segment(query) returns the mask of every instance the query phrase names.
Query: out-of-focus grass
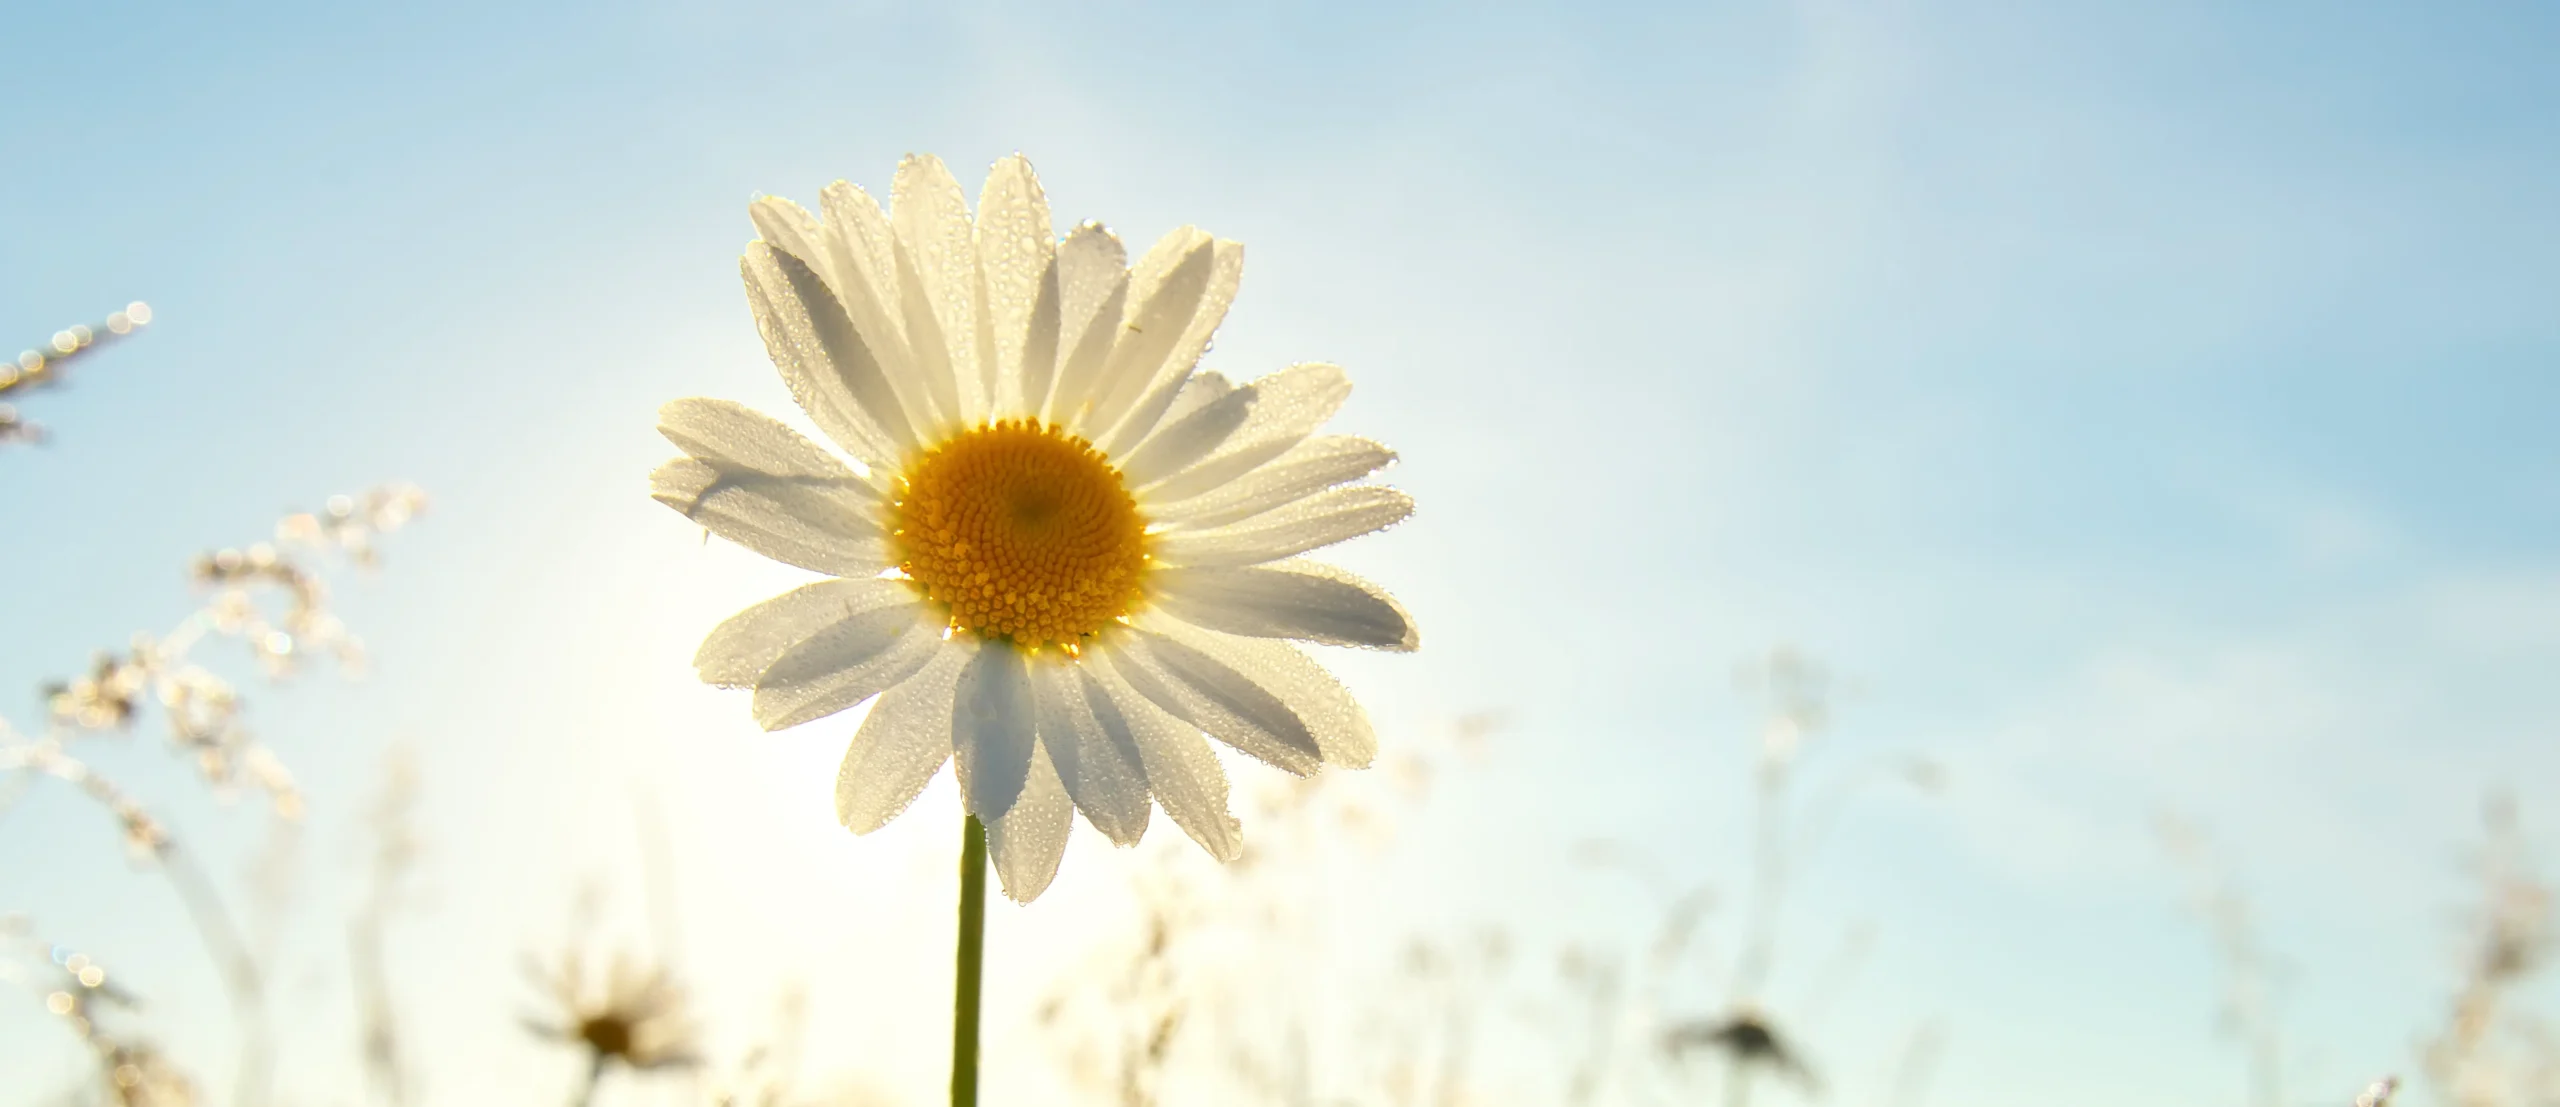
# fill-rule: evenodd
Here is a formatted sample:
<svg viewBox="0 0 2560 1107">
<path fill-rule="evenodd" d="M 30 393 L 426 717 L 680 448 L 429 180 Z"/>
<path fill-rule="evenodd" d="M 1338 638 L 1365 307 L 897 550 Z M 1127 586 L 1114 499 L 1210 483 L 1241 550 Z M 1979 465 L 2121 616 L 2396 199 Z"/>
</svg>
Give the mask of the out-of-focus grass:
<svg viewBox="0 0 2560 1107">
<path fill-rule="evenodd" d="M 147 325 L 153 317 L 150 306 L 138 300 L 111 314 L 97 325 L 79 324 L 55 333 L 40 347 L 31 347 L 19 353 L 13 361 L 0 362 L 0 444 L 42 442 L 46 436 L 45 428 L 21 415 L 17 403 L 26 393 L 61 384 L 68 367 Z"/>
</svg>

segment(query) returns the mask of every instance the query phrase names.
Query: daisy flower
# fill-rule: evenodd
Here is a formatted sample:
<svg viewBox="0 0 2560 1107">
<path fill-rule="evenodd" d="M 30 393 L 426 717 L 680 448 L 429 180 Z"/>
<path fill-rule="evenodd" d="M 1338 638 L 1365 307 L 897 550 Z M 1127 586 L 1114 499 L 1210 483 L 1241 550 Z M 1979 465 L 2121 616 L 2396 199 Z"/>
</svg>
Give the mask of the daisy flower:
<svg viewBox="0 0 2560 1107">
<path fill-rule="evenodd" d="M 1075 812 L 1118 844 L 1137 842 L 1155 806 L 1221 860 L 1241 849 L 1219 761 L 1204 735 L 1294 774 L 1371 761 L 1375 736 L 1358 703 L 1290 640 L 1411 651 L 1418 635 L 1405 609 L 1377 586 L 1298 555 L 1401 522 L 1413 507 L 1403 492 L 1360 482 L 1396 458 L 1375 441 L 1316 433 L 1350 390 L 1339 367 L 1302 363 L 1244 384 L 1196 367 L 1238 289 L 1242 247 L 1188 226 L 1167 234 L 1132 266 L 1119 239 L 1095 222 L 1058 237 L 1031 166 L 1017 155 L 994 165 L 973 211 L 941 161 L 920 155 L 900 164 L 888 208 L 843 181 L 824 190 L 819 215 L 772 197 L 750 207 L 759 236 L 741 259 L 747 294 L 769 353 L 804 413 L 850 460 L 735 402 L 687 398 L 662 409 L 660 430 L 687 454 L 653 474 L 653 496 L 719 536 L 827 578 L 748 609 L 712 631 L 695 660 L 705 682 L 753 689 L 752 716 L 768 730 L 808 723 L 878 698 L 852 740 L 836 785 L 839 819 L 858 834 L 885 825 L 951 760 L 1008 896 L 1028 902 L 1052 880 Z"/>
<path fill-rule="evenodd" d="M 684 993 L 663 968 L 647 968 L 628 958 L 616 957 L 601 980 L 592 979 L 581 956 L 572 951 L 550 967 L 530 966 L 527 973 L 541 989 L 553 1010 L 545 1017 L 526 1017 L 525 1028 L 540 1039 L 582 1047 L 591 1058 L 591 1078 L 611 1061 L 641 1072 L 686 1067 L 697 1063 L 695 1032 Z"/>
</svg>

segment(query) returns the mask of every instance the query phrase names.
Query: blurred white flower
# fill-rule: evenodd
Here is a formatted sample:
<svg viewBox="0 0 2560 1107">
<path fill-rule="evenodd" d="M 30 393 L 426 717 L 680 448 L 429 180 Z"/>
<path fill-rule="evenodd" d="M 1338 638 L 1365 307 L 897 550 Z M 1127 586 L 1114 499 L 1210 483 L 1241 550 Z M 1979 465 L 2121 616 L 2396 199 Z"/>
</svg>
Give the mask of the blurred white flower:
<svg viewBox="0 0 2560 1107">
<path fill-rule="evenodd" d="M 2399 1081 L 2396 1077 L 2386 1076 L 2369 1085 L 2356 1099 L 2353 1107 L 2389 1107 L 2399 1087 Z"/>
<path fill-rule="evenodd" d="M 525 1018 L 526 1028 L 539 1038 L 586 1049 L 596 1067 L 615 1061 L 637 1071 L 687 1067 L 697 1063 L 696 1028 L 691 1020 L 685 995 L 664 968 L 646 967 L 626 957 L 615 957 L 601 980 L 589 976 L 582 956 L 572 950 L 550 967 L 530 966 L 527 973 L 543 991 L 552 1010 L 544 1016 Z"/>
<path fill-rule="evenodd" d="M 1350 694 L 1288 640 L 1411 651 L 1419 642 L 1412 619 L 1384 590 L 1299 554 L 1394 525 L 1412 511 L 1403 492 L 1359 482 L 1396 456 L 1371 440 L 1314 434 L 1350 390 L 1339 367 L 1304 363 L 1242 385 L 1195 367 L 1238 288 L 1242 247 L 1186 226 L 1167 235 L 1131 268 L 1119 239 L 1091 222 L 1058 239 L 1032 168 L 1018 155 L 995 164 L 973 213 L 942 162 L 925 155 L 901 163 L 888 210 L 843 181 L 822 193 L 823 221 L 788 201 L 765 197 L 750 207 L 760 235 L 741 261 L 748 295 L 771 355 L 805 413 L 855 461 L 849 465 L 782 424 L 728 400 L 680 399 L 661 411 L 661 431 L 688 454 L 653 474 L 654 496 L 726 539 L 829 578 L 751 608 L 712 631 L 695 660 L 704 681 L 754 689 L 753 717 L 769 730 L 810 722 L 880 697 L 854 738 L 838 780 L 838 816 L 858 834 L 886 824 L 954 757 L 968 812 L 982 819 L 1006 894 L 1027 902 L 1051 882 L 1076 810 L 1116 843 L 1137 842 L 1154 802 L 1213 855 L 1231 860 L 1241 847 L 1221 768 L 1203 733 L 1294 774 L 1371 761 L 1375 735 Z"/>
</svg>

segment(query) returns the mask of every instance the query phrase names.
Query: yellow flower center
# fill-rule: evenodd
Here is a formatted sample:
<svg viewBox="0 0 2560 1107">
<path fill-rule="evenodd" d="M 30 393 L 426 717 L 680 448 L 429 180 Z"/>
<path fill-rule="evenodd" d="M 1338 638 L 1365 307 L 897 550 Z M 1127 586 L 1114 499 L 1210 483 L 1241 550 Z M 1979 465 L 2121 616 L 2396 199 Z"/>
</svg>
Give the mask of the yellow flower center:
<svg viewBox="0 0 2560 1107">
<path fill-rule="evenodd" d="M 966 431 L 924 452 L 906 467 L 901 495 L 891 508 L 891 539 L 901 568 L 930 599 L 949 608 L 951 626 L 990 639 L 1009 638 L 1024 647 L 1073 646 L 1134 609 L 1148 560 L 1144 521 L 1117 471 L 1085 440 L 1033 420 L 1004 420 Z"/>
<path fill-rule="evenodd" d="M 607 1013 L 585 1018 L 578 1028 L 578 1035 L 597 1057 L 626 1058 L 632 1056 L 635 1039 L 634 1028 L 629 1021 L 617 1014 Z"/>
</svg>

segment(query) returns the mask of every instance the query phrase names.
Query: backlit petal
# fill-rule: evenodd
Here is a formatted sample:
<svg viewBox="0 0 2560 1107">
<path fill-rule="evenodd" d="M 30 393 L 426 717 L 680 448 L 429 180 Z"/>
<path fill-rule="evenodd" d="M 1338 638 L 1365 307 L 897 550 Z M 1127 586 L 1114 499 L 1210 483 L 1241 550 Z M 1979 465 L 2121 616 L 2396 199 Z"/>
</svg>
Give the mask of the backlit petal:
<svg viewBox="0 0 2560 1107">
<path fill-rule="evenodd" d="M 854 472 L 789 426 L 735 402 L 709 398 L 690 398 L 673 401 L 661 407 L 659 433 L 691 456 L 720 469 L 759 472 L 774 476 L 836 481 L 857 477 Z M 876 488 L 871 482 L 856 478 L 847 487 L 876 499 Z"/>
<path fill-rule="evenodd" d="M 920 672 L 878 697 L 848 748 L 835 789 L 839 822 L 857 834 L 874 831 L 907 808 L 952 754 L 952 710 L 957 678 L 971 653 L 947 642 Z"/>
<path fill-rule="evenodd" d="M 1163 564 L 1178 566 L 1236 566 L 1272 561 L 1384 529 L 1410 516 L 1413 506 L 1409 495 L 1380 485 L 1335 488 L 1227 526 L 1200 531 L 1175 531 L 1162 537 L 1155 554 Z"/>
<path fill-rule="evenodd" d="M 874 501 L 868 485 L 848 469 L 833 477 L 788 476 L 725 468 L 687 457 L 668 462 L 652 473 L 652 497 L 716 534 L 787 564 L 836 576 L 873 577 L 887 565 L 885 538 L 872 514 Z"/>
<path fill-rule="evenodd" d="M 1212 668 L 1198 663 L 1201 658 L 1247 682 L 1280 706 L 1312 735 L 1325 763 L 1363 769 L 1375 759 L 1375 731 L 1355 697 L 1320 665 L 1289 643 L 1260 638 L 1248 638 L 1202 630 L 1159 615 L 1145 624 L 1157 636 L 1155 653 L 1171 667 Z M 1198 652 L 1198 659 L 1183 659 L 1170 644 Z M 1206 687 L 1208 680 L 1195 680 L 1195 687 Z"/>
<path fill-rule="evenodd" d="M 1229 785 L 1221 763 L 1199 729 L 1172 717 L 1123 681 L 1108 662 L 1079 666 L 1084 695 L 1096 721 L 1107 732 L 1126 735 L 1140 756 L 1151 794 L 1170 818 L 1201 846 L 1221 861 L 1232 861 L 1242 853 L 1242 829 L 1229 808 Z"/>
<path fill-rule="evenodd" d="M 740 262 L 752 309 L 770 356 L 799 405 L 821 429 L 853 455 L 876 467 L 898 456 L 901 438 L 891 429 L 905 423 L 905 413 L 886 390 L 881 365 L 852 330 L 838 301 L 820 276 L 803 261 L 760 242 L 749 245 Z"/>
<path fill-rule="evenodd" d="M 1114 671 L 1130 686 L 1168 714 L 1257 759 L 1301 776 L 1314 772 L 1323 762 L 1323 751 L 1314 735 L 1280 698 L 1228 664 L 1188 644 L 1155 633 L 1129 632 L 1117 636 L 1107 652 Z"/>
<path fill-rule="evenodd" d="M 1211 492 L 1281 455 L 1306 438 L 1336 411 L 1350 393 L 1349 379 L 1337 365 L 1305 362 L 1250 382 L 1258 397 L 1245 423 L 1211 456 L 1164 480 L 1148 493 L 1155 502 L 1172 502 Z"/>
<path fill-rule="evenodd" d="M 1020 796 L 1026 780 L 1036 733 L 1035 699 L 1024 654 L 1007 644 L 989 643 L 980 647 L 960 676 L 954 703 L 952 733 L 959 777 L 968 812 L 988 823 L 1003 817 Z"/>
<path fill-rule="evenodd" d="M 1352 436 L 1321 436 L 1300 441 L 1283 453 L 1210 492 L 1170 504 L 1153 504 L 1153 491 L 1140 493 L 1157 523 L 1184 530 L 1205 530 L 1247 519 L 1374 473 L 1397 459 L 1394 452 L 1377 443 Z"/>
<path fill-rule="evenodd" d="M 1153 379 L 1101 445 L 1105 452 L 1117 456 L 1134 448 L 1159 426 L 1162 416 L 1200 360 L 1235 297 L 1241 277 L 1243 249 L 1240 243 L 1221 240 L 1214 242 L 1210 276 L 1200 302 L 1171 348 L 1161 358 Z"/>
<path fill-rule="evenodd" d="M 919 371 L 948 377 L 932 381 L 947 425 L 971 425 L 985 417 L 987 409 L 981 334 L 984 317 L 984 292 L 973 227 L 963 189 L 938 157 L 912 154 L 902 162 L 893 182 L 891 220 L 897 234 L 907 333 Z M 941 339 L 939 348 L 931 348 L 934 333 Z"/>
<path fill-rule="evenodd" d="M 1259 394 L 1250 386 L 1229 392 L 1166 426 L 1126 458 L 1120 467 L 1125 480 L 1131 487 L 1142 487 L 1188 466 L 1217 449 L 1246 421 Z"/>
<path fill-rule="evenodd" d="M 1057 259 L 1061 309 L 1060 363 L 1049 395 L 1042 409 L 1048 422 L 1070 426 L 1086 406 L 1107 362 L 1130 292 L 1125 249 L 1117 238 L 1099 224 L 1089 222 L 1078 227 L 1059 247 Z"/>
<path fill-rule="evenodd" d="M 1068 424 L 1073 432 L 1100 443 L 1137 402 L 1149 394 L 1200 307 L 1215 272 L 1215 241 L 1196 228 L 1184 227 L 1165 235 L 1131 273 L 1128 303 L 1109 356 L 1084 409 Z"/>
<path fill-rule="evenodd" d="M 882 207 L 863 189 L 838 180 L 821 193 L 827 248 L 834 263 L 842 306 L 866 345 L 879 357 L 889 383 L 911 425 L 910 436 L 932 429 L 937 418 L 929 390 L 916 369 L 905 333 L 895 234 Z"/>
<path fill-rule="evenodd" d="M 989 854 L 1005 896 L 1018 903 L 1029 903 L 1046 889 L 1054 879 L 1072 828 L 1073 805 L 1043 744 L 1036 744 L 1029 760 L 1026 780 L 1019 797 L 1005 815 L 986 824 Z"/>
<path fill-rule="evenodd" d="M 1043 397 L 1055 358 L 1057 307 L 1053 261 L 1056 244 L 1049 207 L 1028 161 L 1017 154 L 996 162 L 981 191 L 975 222 L 976 248 L 985 283 L 985 316 L 991 342 L 990 362 L 997 384 L 990 409 L 999 416 L 1031 411 L 1024 399 L 1035 376 Z M 1030 342 L 1045 294 L 1046 338 Z M 1045 360 L 1034 371 L 1030 361 Z"/>
<path fill-rule="evenodd" d="M 1363 646 L 1405 651 L 1418 648 L 1418 632 L 1409 614 L 1382 589 L 1336 568 L 1306 561 L 1284 561 L 1256 567 L 1162 569 L 1152 577 L 1159 605 L 1169 614 L 1205 629 L 1249 637 L 1297 639 L 1325 644 Z"/>
<path fill-rule="evenodd" d="M 911 600 L 906 603 L 852 612 L 784 651 L 757 676 L 751 710 L 756 721 L 769 731 L 806 723 L 851 708 L 916 674 L 940 648 L 939 622 L 926 606 Z"/>
<path fill-rule="evenodd" d="M 1136 845 L 1149 822 L 1149 795 L 1140 754 L 1125 722 L 1115 717 L 1109 728 L 1096 719 L 1086 697 L 1082 665 L 1045 664 L 1034 666 L 1041 741 L 1075 805 L 1084 812 L 1089 822 L 1120 846 Z"/>
<path fill-rule="evenodd" d="M 768 668 L 785 653 L 834 624 L 863 611 L 914 603 L 915 592 L 903 582 L 878 579 L 833 579 L 810 584 L 748 608 L 720 624 L 705 639 L 693 660 L 702 681 L 730 687 L 752 687 Z"/>
</svg>

